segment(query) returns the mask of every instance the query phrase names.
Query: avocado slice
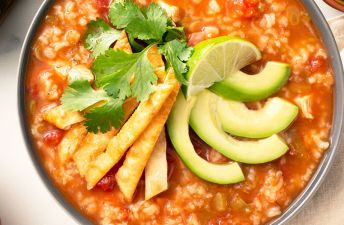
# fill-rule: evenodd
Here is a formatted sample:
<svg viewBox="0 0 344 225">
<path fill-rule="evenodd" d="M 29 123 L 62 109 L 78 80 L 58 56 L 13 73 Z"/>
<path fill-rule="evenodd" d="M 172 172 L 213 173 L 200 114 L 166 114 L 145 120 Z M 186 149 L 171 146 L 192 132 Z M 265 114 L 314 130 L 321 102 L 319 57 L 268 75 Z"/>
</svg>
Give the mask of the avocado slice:
<svg viewBox="0 0 344 225">
<path fill-rule="evenodd" d="M 290 75 L 291 71 L 289 64 L 269 61 L 266 65 L 264 69 L 259 73 L 254 75 L 250 75 L 245 73 L 240 70 L 236 72 L 229 76 L 224 80 L 216 83 L 209 88 L 211 91 L 227 99 L 246 102 L 255 101 L 261 100 L 275 93 L 287 82 Z"/>
<path fill-rule="evenodd" d="M 196 99 L 194 97 L 187 101 L 186 100 L 181 92 L 180 92 L 177 98 L 177 100 L 171 112 L 167 123 L 167 127 L 170 138 L 173 145 L 178 154 L 188 168 L 195 174 L 201 178 L 207 181 L 219 184 L 228 184 L 240 182 L 244 180 L 244 176 L 242 171 L 239 165 L 235 162 L 227 164 L 214 164 L 207 161 L 202 158 L 196 153 L 192 143 L 189 136 L 189 127 L 188 123 L 191 110 L 194 104 Z"/>
<path fill-rule="evenodd" d="M 297 116 L 298 112 L 298 107 L 295 105 L 287 101 L 277 97 L 272 98 L 267 101 L 263 108 L 256 110 L 249 110 L 244 103 L 224 99 L 219 96 L 217 103 L 217 111 L 223 130 L 231 134 L 237 136 L 251 138 L 264 138 L 280 132 L 288 127 L 294 120 Z"/>
<path fill-rule="evenodd" d="M 251 164 L 258 164 L 268 162 L 278 158 L 287 152 L 288 147 L 278 135 L 273 135 L 267 138 L 253 141 L 243 141 L 235 139 L 222 130 L 221 123 L 216 112 L 218 97 L 210 91 L 204 90 L 199 94 L 190 116 L 190 125 L 200 138 L 213 148 L 229 158 L 236 161 Z"/>
</svg>

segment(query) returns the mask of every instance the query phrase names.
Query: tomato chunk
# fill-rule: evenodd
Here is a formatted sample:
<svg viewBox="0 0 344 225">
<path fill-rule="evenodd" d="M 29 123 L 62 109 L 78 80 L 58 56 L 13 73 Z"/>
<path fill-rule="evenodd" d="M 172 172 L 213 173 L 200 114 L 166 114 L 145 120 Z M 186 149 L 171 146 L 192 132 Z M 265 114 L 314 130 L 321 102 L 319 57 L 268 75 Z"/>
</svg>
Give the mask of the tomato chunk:
<svg viewBox="0 0 344 225">
<path fill-rule="evenodd" d="M 115 175 L 113 174 L 109 175 L 107 175 L 102 178 L 98 183 L 97 186 L 103 190 L 104 191 L 112 191 L 115 187 L 116 184 Z"/>
<path fill-rule="evenodd" d="M 43 142 L 48 145 L 53 147 L 59 144 L 63 136 L 63 131 L 62 131 L 58 129 L 47 130 L 43 135 Z"/>
<path fill-rule="evenodd" d="M 309 69 L 311 73 L 312 71 L 312 73 L 316 72 L 323 66 L 325 62 L 325 58 L 321 56 L 312 56 L 309 60 Z"/>
<path fill-rule="evenodd" d="M 110 0 L 96 0 L 96 4 L 98 9 L 98 11 L 102 16 L 103 18 L 107 19 L 108 17 L 109 6 Z"/>
<path fill-rule="evenodd" d="M 263 6 L 260 0 L 231 0 L 230 4 L 229 2 L 229 7 L 233 9 L 233 10 L 236 14 L 237 15 L 248 19 L 253 18 L 258 16 L 262 13 L 263 9 Z"/>
<path fill-rule="evenodd" d="M 115 175 L 118 170 L 119 165 L 117 165 L 111 169 L 97 184 L 97 187 L 101 188 L 104 191 L 113 191 L 116 185 Z M 120 165 L 122 164 L 121 162 Z"/>
</svg>

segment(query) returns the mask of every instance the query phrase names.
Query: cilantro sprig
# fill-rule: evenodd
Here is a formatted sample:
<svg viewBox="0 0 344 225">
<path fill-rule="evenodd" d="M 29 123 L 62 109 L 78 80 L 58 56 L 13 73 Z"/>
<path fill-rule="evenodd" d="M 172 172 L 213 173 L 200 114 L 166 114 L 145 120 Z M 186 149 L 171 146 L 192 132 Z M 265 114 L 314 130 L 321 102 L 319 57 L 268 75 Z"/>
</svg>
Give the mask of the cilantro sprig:
<svg viewBox="0 0 344 225">
<path fill-rule="evenodd" d="M 120 127 L 124 119 L 124 113 L 122 105 L 123 105 L 124 101 L 119 99 L 111 99 L 111 100 L 107 102 L 103 105 L 92 109 L 88 112 L 85 115 L 86 120 L 85 124 L 89 132 L 98 133 L 96 132 L 100 131 L 104 133 L 108 131 L 113 127 L 117 128 Z"/>
<path fill-rule="evenodd" d="M 84 79 L 79 79 L 72 82 L 65 88 L 64 93 L 60 99 L 62 103 L 64 109 L 67 110 L 81 111 L 86 109 L 90 107 L 99 102 L 104 101 L 110 100 L 110 98 L 106 92 L 102 90 L 95 90 L 93 89 L 88 81 Z"/>
<path fill-rule="evenodd" d="M 96 76 L 96 85 L 99 87 L 103 87 L 110 96 L 116 96 L 120 99 L 125 99 L 131 96 L 135 97 L 137 100 L 142 101 L 146 100 L 152 91 L 152 86 L 157 83 L 157 78 L 154 73 L 154 71 L 147 57 L 147 52 L 150 48 L 149 46 L 141 52 L 130 54 L 123 52 L 125 51 L 108 49 L 105 54 L 98 57 L 93 63 L 92 70 Z M 135 77 L 131 86 L 130 81 L 133 76 Z"/>
<path fill-rule="evenodd" d="M 176 76 L 177 79 L 184 84 L 186 84 L 186 81 L 183 75 L 188 72 L 188 68 L 186 64 L 187 60 L 189 59 L 191 55 L 193 50 L 192 48 L 187 46 L 186 42 L 177 40 L 178 39 L 174 39 L 174 40 L 168 42 L 161 46 L 160 49 L 161 53 L 165 56 L 166 60 L 170 66 L 172 66 L 175 72 Z"/>
<path fill-rule="evenodd" d="M 85 124 L 88 129 L 88 131 L 96 133 L 100 130 L 102 132 L 108 131 L 112 127 L 119 127 L 124 118 L 124 114 L 122 106 L 123 100 L 113 98 L 110 96 L 102 89 L 94 90 L 88 80 L 80 78 L 79 79 L 71 80 L 69 86 L 65 88 L 64 93 L 61 98 L 62 105 L 65 110 L 80 111 L 85 110 L 97 104 L 98 106 L 91 109 L 86 112 L 85 115 L 86 120 Z"/>
<path fill-rule="evenodd" d="M 161 41 L 164 33 L 166 32 L 168 19 L 169 19 L 165 11 L 161 7 L 154 3 L 140 9 L 133 1 L 129 0 L 121 2 L 116 2 L 116 1 L 111 4 L 109 10 L 109 17 L 113 25 L 118 28 L 122 28 L 126 30 L 132 37 L 137 38 L 141 40 Z"/>
<path fill-rule="evenodd" d="M 101 19 L 94 20 L 89 23 L 84 38 L 84 46 L 91 51 L 94 59 L 91 70 L 95 76 L 95 82 L 92 86 L 88 81 L 81 78 L 77 79 L 70 79 L 70 83 L 66 88 L 61 99 L 62 105 L 66 110 L 83 111 L 86 119 L 85 124 L 89 132 L 105 132 L 109 130 L 113 127 L 118 128 L 122 123 L 124 119 L 123 104 L 126 99 L 130 97 L 134 97 L 139 101 L 145 101 L 153 91 L 153 87 L 158 82 L 152 66 L 147 56 L 148 52 L 153 45 L 157 45 L 160 53 L 164 56 L 167 66 L 173 68 L 177 79 L 184 84 L 188 84 L 184 76 L 187 72 L 188 68 L 186 63 L 192 53 L 192 48 L 187 46 L 186 42 L 186 38 L 183 27 L 177 27 L 168 16 L 164 9 L 154 3 L 141 8 L 131 0 L 112 1 L 109 7 L 109 18 L 110 24 Z M 130 54 L 120 50 L 114 50 L 111 47 L 119 37 L 121 30 L 125 30 L 129 38 L 130 43 L 135 52 Z"/>
</svg>

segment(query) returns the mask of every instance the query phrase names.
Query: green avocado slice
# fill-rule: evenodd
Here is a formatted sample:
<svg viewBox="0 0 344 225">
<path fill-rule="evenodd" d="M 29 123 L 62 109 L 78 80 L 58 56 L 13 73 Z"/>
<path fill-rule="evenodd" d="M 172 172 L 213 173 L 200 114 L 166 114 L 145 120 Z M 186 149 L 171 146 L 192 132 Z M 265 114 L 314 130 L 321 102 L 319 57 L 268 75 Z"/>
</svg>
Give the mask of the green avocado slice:
<svg viewBox="0 0 344 225">
<path fill-rule="evenodd" d="M 287 101 L 277 97 L 272 98 L 267 101 L 263 108 L 256 110 L 249 110 L 244 103 L 224 99 L 219 96 L 217 104 L 217 111 L 223 130 L 231 134 L 239 137 L 256 138 L 264 138 L 280 132 L 288 127 L 294 120 L 297 116 L 298 112 L 298 107 L 295 105 Z"/>
<path fill-rule="evenodd" d="M 236 161 L 251 164 L 258 164 L 268 162 L 276 159 L 283 155 L 288 151 L 288 147 L 278 135 L 273 135 L 267 138 L 253 141 L 243 141 L 235 139 L 222 130 L 221 123 L 217 115 L 217 102 L 219 97 L 209 91 L 205 90 L 199 94 L 196 102 L 191 112 L 190 119 L 190 125 L 200 138 L 213 148 L 229 158 Z"/>
<path fill-rule="evenodd" d="M 187 102 L 182 93 L 180 92 L 177 98 L 177 100 L 172 110 L 167 123 L 167 127 L 170 138 L 173 145 L 178 154 L 188 168 L 195 174 L 201 178 L 207 181 L 219 184 L 228 184 L 240 182 L 244 180 L 244 176 L 242 171 L 239 165 L 235 162 L 227 164 L 214 164 L 207 161 L 202 158 L 196 153 L 192 143 L 189 136 L 189 127 L 188 123 L 191 110 L 195 102 L 195 98 L 192 98 Z"/>
<path fill-rule="evenodd" d="M 259 73 L 254 75 L 249 75 L 241 71 L 240 70 L 229 76 L 224 80 L 216 83 L 209 88 L 213 92 L 227 99 L 246 102 L 255 101 L 261 100 L 275 93 L 287 82 L 290 75 L 291 71 L 289 64 L 269 61 L 266 65 L 264 69 Z"/>
</svg>

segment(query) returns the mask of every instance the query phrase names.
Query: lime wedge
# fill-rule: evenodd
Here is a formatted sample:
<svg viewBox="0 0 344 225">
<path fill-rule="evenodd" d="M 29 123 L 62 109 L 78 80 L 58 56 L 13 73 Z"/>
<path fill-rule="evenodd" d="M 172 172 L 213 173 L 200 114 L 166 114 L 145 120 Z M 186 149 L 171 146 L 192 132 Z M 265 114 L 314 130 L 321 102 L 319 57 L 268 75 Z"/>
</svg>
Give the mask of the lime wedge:
<svg viewBox="0 0 344 225">
<path fill-rule="evenodd" d="M 189 83 L 186 89 L 186 95 L 188 99 L 190 96 L 197 95 L 202 90 L 209 87 L 215 83 L 224 80 L 230 75 L 236 72 L 246 66 L 258 60 L 262 57 L 258 48 L 249 41 L 239 38 L 227 36 L 222 36 L 220 37 L 206 40 L 201 42 L 194 47 L 194 52 L 188 62 L 189 70 L 187 77 Z"/>
</svg>

